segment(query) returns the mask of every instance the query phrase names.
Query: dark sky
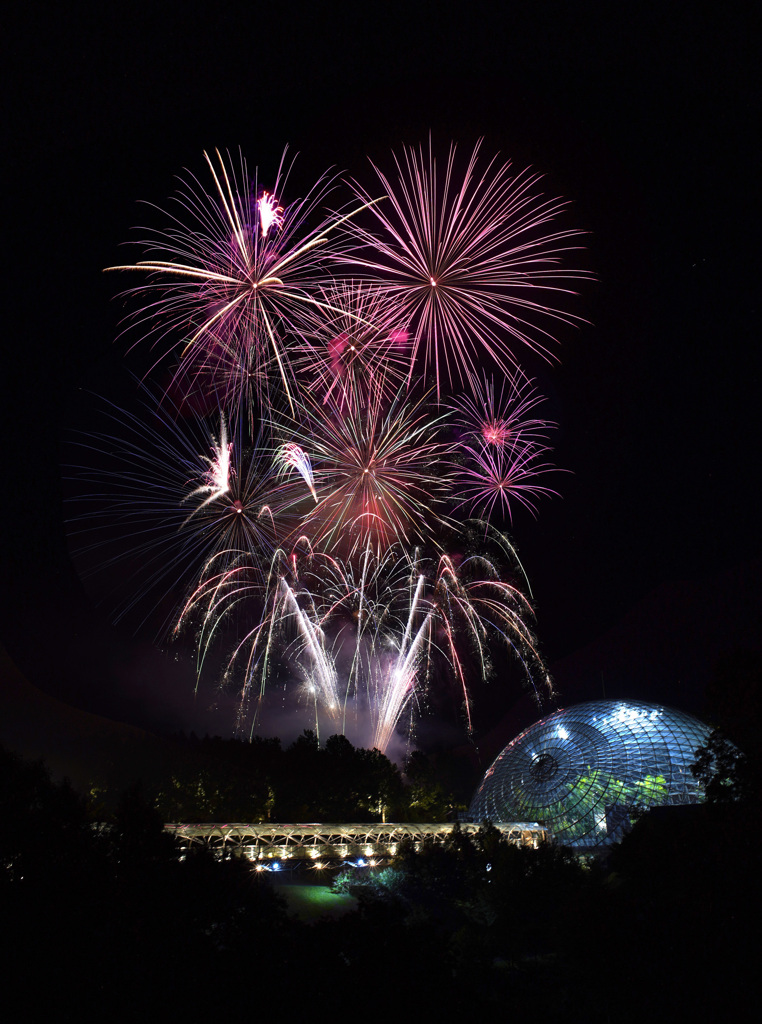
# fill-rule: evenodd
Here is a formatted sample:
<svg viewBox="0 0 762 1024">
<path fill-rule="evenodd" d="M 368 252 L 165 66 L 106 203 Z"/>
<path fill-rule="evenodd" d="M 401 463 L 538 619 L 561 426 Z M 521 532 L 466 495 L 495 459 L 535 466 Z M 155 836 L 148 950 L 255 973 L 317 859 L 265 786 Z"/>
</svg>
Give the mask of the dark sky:
<svg viewBox="0 0 762 1024">
<path fill-rule="evenodd" d="M 405 5 L 261 4 L 210 5 L 30 5 L 3 31 L 11 52 L 6 72 L 6 237 L 11 266 L 4 323 L 5 558 L 7 563 L 3 637 L 13 657 L 39 686 L 89 707 L 153 724 L 208 723 L 200 706 L 189 712 L 185 668 L 153 654 L 147 641 L 109 632 L 105 610 L 91 610 L 65 553 L 59 459 L 77 388 L 117 389 L 123 361 L 115 281 L 100 270 L 124 258 L 120 245 L 145 215 L 136 200 L 164 203 L 183 167 L 201 172 L 203 149 L 241 147 L 252 166 L 273 167 L 286 143 L 300 153 L 298 172 L 306 182 L 330 166 L 359 173 L 367 156 L 382 160 L 395 145 L 424 141 L 430 130 L 444 152 L 451 138 L 469 147 L 482 135 L 487 148 L 546 174 L 547 191 L 572 199 L 575 223 L 589 232 L 587 264 L 599 281 L 584 288 L 580 310 L 591 326 L 561 331 L 560 366 L 531 365 L 558 423 L 557 462 L 574 473 L 559 480 L 563 498 L 542 504 L 538 520 L 517 516 L 514 534 L 537 601 L 539 634 L 550 660 L 562 659 L 617 624 L 642 598 L 678 581 L 708 582 L 759 559 L 760 367 L 758 288 L 759 65 L 750 5 L 628 4 L 505 4 L 414 3 Z"/>
</svg>

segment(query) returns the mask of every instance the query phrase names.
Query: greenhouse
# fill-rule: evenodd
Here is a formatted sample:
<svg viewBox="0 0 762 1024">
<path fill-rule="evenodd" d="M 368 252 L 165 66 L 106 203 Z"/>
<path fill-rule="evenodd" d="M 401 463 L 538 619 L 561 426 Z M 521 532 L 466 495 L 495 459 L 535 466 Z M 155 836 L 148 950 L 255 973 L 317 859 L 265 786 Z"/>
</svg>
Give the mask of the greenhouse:
<svg viewBox="0 0 762 1024">
<path fill-rule="evenodd" d="M 653 806 L 698 803 L 703 799 L 703 789 L 690 770 L 697 748 L 706 743 L 711 729 L 690 715 L 667 707 L 635 701 L 603 701 L 580 704 L 555 713 L 539 721 L 515 738 L 492 763 L 473 799 L 469 816 L 475 821 L 537 820 L 549 828 L 558 843 L 579 848 L 593 848 L 620 840 L 643 810 Z"/>
</svg>

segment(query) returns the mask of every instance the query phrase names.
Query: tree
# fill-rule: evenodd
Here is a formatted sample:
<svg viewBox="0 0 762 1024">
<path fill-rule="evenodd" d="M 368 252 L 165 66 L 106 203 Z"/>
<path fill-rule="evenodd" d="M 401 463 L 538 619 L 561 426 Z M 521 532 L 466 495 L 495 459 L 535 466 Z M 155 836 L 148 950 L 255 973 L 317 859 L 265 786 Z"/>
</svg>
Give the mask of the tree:
<svg viewBox="0 0 762 1024">
<path fill-rule="evenodd" d="M 714 804 L 726 804 L 748 798 L 751 794 L 751 776 L 747 756 L 725 737 L 719 730 L 715 729 L 710 735 L 706 743 L 696 751 L 696 759 L 691 766 L 691 772 L 703 786 L 708 802 Z"/>
<path fill-rule="evenodd" d="M 55 887 L 59 875 L 73 873 L 86 878 L 93 844 L 84 801 L 67 782 L 55 784 L 42 761 L 29 762 L 0 746 L 0 883 L 12 884 L 23 880 L 28 888 L 38 884 Z"/>
</svg>

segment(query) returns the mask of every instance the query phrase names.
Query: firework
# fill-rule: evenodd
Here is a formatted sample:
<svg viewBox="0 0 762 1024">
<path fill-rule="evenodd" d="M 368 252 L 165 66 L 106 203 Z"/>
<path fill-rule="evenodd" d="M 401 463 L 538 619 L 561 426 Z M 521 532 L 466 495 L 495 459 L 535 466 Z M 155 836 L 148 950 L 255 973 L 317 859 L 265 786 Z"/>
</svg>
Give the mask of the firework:
<svg viewBox="0 0 762 1024">
<path fill-rule="evenodd" d="M 353 282 L 333 285 L 321 295 L 334 312 L 326 316 L 318 331 L 303 335 L 292 359 L 293 366 L 306 391 L 319 400 L 332 403 L 337 409 L 344 409 L 351 403 L 365 403 L 380 393 L 389 401 L 406 381 L 410 352 L 410 333 L 400 319 L 396 306 L 373 289 Z"/>
<path fill-rule="evenodd" d="M 425 649 L 424 644 L 431 624 L 431 612 L 424 613 L 420 625 L 415 622 L 420 613 L 421 601 L 426 577 L 421 575 L 417 578 L 408 613 L 401 636 L 393 642 L 396 652 L 395 657 L 383 659 L 379 674 L 382 683 L 378 688 L 379 693 L 378 712 L 373 745 L 383 752 L 387 749 L 401 716 L 413 697 L 419 684 L 420 663 Z"/>
<path fill-rule="evenodd" d="M 440 556 L 433 582 L 434 606 L 446 640 L 448 656 L 463 690 L 464 705 L 470 725 L 470 705 L 462 661 L 459 655 L 456 639 L 463 630 L 470 636 L 473 648 L 477 653 L 480 675 L 485 678 L 490 672 L 489 655 L 491 641 L 497 637 L 518 660 L 538 701 L 552 695 L 552 683 L 543 662 L 532 627 L 533 613 L 530 602 L 519 587 L 503 578 L 498 562 L 479 552 L 460 560 L 459 564 L 449 555 Z M 477 520 L 473 526 L 497 543 L 499 556 L 515 558 L 515 552 L 506 537 Z"/>
<path fill-rule="evenodd" d="M 233 559 L 212 557 L 204 567 L 199 584 L 186 603 L 178 621 L 177 630 L 194 621 L 198 622 L 199 673 L 223 626 L 235 614 L 246 623 L 229 659 L 227 676 L 239 671 L 243 680 L 240 691 L 239 730 L 244 732 L 248 719 L 252 731 L 271 675 L 284 663 L 290 675 L 296 670 L 302 677 L 304 690 L 316 707 L 336 723 L 341 713 L 339 683 L 333 656 L 326 640 L 325 619 L 317 610 L 321 600 L 321 581 L 326 578 L 323 556 L 314 554 L 309 545 L 301 542 L 292 549 L 277 548 L 265 573 L 242 551 Z M 250 697 L 258 686 L 260 699 L 253 715 L 249 714 Z M 336 578 L 336 563 L 329 558 L 328 575 Z M 316 571 L 315 561 L 321 562 L 321 571 Z"/>
<path fill-rule="evenodd" d="M 314 484 L 314 477 L 310 458 L 299 445 L 292 442 L 283 445 L 277 452 L 277 459 L 280 465 L 281 472 L 296 469 L 307 485 L 313 497 L 317 503 L 317 497 Z"/>
<path fill-rule="evenodd" d="M 260 219 L 261 234 L 262 238 L 266 238 L 270 230 L 273 226 L 279 229 L 283 227 L 283 216 L 284 212 L 283 207 L 277 205 L 277 200 L 265 190 L 256 204 Z"/>
<path fill-rule="evenodd" d="M 280 535 L 292 527 L 282 508 L 294 500 L 291 486 L 279 480 L 261 434 L 250 440 L 242 423 L 230 435 L 224 416 L 220 413 L 217 437 L 203 417 L 185 416 L 165 395 L 160 402 L 144 387 L 138 413 L 131 413 L 104 401 L 103 408 L 111 429 L 82 437 L 75 443 L 85 458 L 69 468 L 75 483 L 70 531 L 77 556 L 91 574 L 107 574 L 112 566 L 121 563 L 120 582 L 130 581 L 130 596 L 117 615 L 117 620 L 136 605 L 155 606 L 162 601 L 163 588 L 179 589 L 196 584 L 210 558 L 244 551 L 250 561 L 269 560 Z"/>
<path fill-rule="evenodd" d="M 320 627 L 300 604 L 297 595 L 285 581 L 281 579 L 280 586 L 282 594 L 275 616 L 276 621 L 286 623 L 293 617 L 299 637 L 302 655 L 307 657 L 309 664 L 307 674 L 309 692 L 315 696 L 316 704 L 319 698 L 333 718 L 337 718 L 340 706 L 337 684 L 337 675 L 333 661 L 326 651 L 324 634 Z"/>
<path fill-rule="evenodd" d="M 530 380 L 517 373 L 500 381 L 499 389 L 495 387 L 494 377 L 472 380 L 472 393 L 460 396 L 453 406 L 455 421 L 460 433 L 459 457 L 453 468 L 456 481 L 457 508 L 467 507 L 470 513 L 489 520 L 495 513 L 512 520 L 513 509 L 517 503 L 535 513 L 537 498 L 557 493 L 537 481 L 539 477 L 555 471 L 555 467 L 546 459 L 552 450 L 547 443 L 547 433 L 556 425 L 533 414 L 543 400 Z"/>
<path fill-rule="evenodd" d="M 555 427 L 554 423 L 531 415 L 544 400 L 534 387 L 534 382 L 518 371 L 507 377 L 500 377 L 496 387 L 494 375 L 488 377 L 486 373 L 470 380 L 470 389 L 459 396 L 452 405 L 455 423 L 468 444 L 478 443 L 500 449 L 516 445 L 537 444 L 546 445 L 549 430 Z"/>
<path fill-rule="evenodd" d="M 401 392 L 389 405 L 379 389 L 346 403 L 307 399 L 302 406 L 302 421 L 293 425 L 299 447 L 309 452 L 313 467 L 317 504 L 307 515 L 301 528 L 314 543 L 328 550 L 362 551 L 369 540 L 378 553 L 401 540 L 430 539 L 445 521 L 442 514 L 446 480 L 439 469 L 450 449 L 440 436 L 445 414 L 431 415 L 423 398 L 417 402 L 408 401 Z"/>
<path fill-rule="evenodd" d="M 431 139 L 427 153 L 411 148 L 394 157 L 398 177 L 394 179 L 372 164 L 387 200 L 368 208 L 375 219 L 375 231 L 357 222 L 350 227 L 362 248 L 350 252 L 349 272 L 355 276 L 360 266 L 373 286 L 396 303 L 400 320 L 413 327 L 409 381 L 416 371 L 416 357 L 422 355 L 422 372 L 433 371 L 439 388 L 477 373 L 482 355 L 489 356 L 502 371 L 510 373 L 517 363 L 514 345 L 526 346 L 548 358 L 551 354 L 549 326 L 558 321 L 576 323 L 576 318 L 556 307 L 558 294 L 571 292 L 568 282 L 588 276 L 584 272 L 561 268 L 561 261 L 572 249 L 577 230 L 547 229 L 568 205 L 560 199 L 546 199 L 535 191 L 540 176 L 525 171 L 514 175 L 509 162 L 501 166 L 495 158 L 480 167 L 477 143 L 462 176 L 456 170 L 456 147 L 452 145 L 442 174 L 433 153 Z M 367 201 L 371 194 L 355 182 L 356 195 Z"/>
<path fill-rule="evenodd" d="M 251 183 L 244 159 L 237 170 L 217 152 L 217 163 L 204 154 L 215 188 L 210 194 L 190 175 L 175 198 L 177 212 L 165 212 L 172 226 L 149 237 L 142 245 L 150 258 L 107 269 L 148 273 L 152 281 L 127 293 L 153 299 L 143 306 L 136 320 L 180 352 L 177 380 L 212 382 L 226 405 L 247 406 L 252 393 L 260 397 L 267 391 L 271 368 L 275 370 L 289 402 L 294 384 L 286 353 L 287 336 L 315 329 L 333 307 L 317 291 L 326 278 L 325 261 L 336 228 L 355 213 L 329 215 L 313 227 L 307 226 L 333 185 L 325 175 L 305 197 L 282 208 L 274 196 L 287 186 L 288 170 L 284 169 L 285 152 L 276 179 L 274 193 L 264 191 L 259 198 L 256 176 Z"/>
<path fill-rule="evenodd" d="M 213 457 L 207 460 L 209 468 L 204 475 L 205 480 L 186 497 L 188 501 L 200 495 L 207 495 L 206 499 L 190 514 L 192 515 L 219 499 L 229 492 L 230 488 L 231 457 L 232 443 L 228 442 L 226 423 L 223 415 L 221 415 L 220 436 L 220 441 L 212 445 Z"/>
<path fill-rule="evenodd" d="M 435 559 L 415 558 L 409 564 L 407 588 L 399 591 L 391 601 L 399 606 L 396 614 L 388 616 L 396 625 L 388 645 L 395 650 L 395 657 L 385 659 L 382 671 L 374 740 L 379 749 L 385 750 L 407 705 L 420 693 L 423 680 L 430 674 L 432 659 L 443 658 L 460 688 L 467 725 L 471 731 L 471 700 L 467 680 L 469 671 L 459 647 L 464 635 L 470 638 L 470 646 L 476 657 L 478 677 L 486 678 L 491 672 L 490 651 L 495 641 L 502 642 L 522 666 L 528 683 L 539 701 L 553 695 L 552 683 L 543 662 L 531 624 L 533 615 L 529 601 L 516 585 L 502 578 L 499 563 L 480 553 L 460 559 L 444 554 Z M 473 524 L 503 558 L 508 557 L 515 562 L 515 552 L 505 537 L 484 523 Z"/>
<path fill-rule="evenodd" d="M 259 688 L 259 702 L 263 701 L 268 677 L 284 661 L 301 674 L 312 700 L 331 721 L 385 752 L 404 718 L 419 702 L 435 662 L 446 665 L 459 687 L 469 730 L 471 713 L 468 678 L 474 669 L 459 648 L 467 636 L 478 676 L 487 676 L 491 671 L 490 649 L 499 642 L 518 660 L 538 700 L 552 695 L 552 687 L 533 634 L 531 605 L 518 586 L 502 577 L 499 562 L 480 553 L 456 560 L 451 556 L 427 557 L 396 544 L 378 556 L 368 543 L 360 558 L 345 560 L 315 552 L 303 542 L 298 549 L 275 553 L 265 594 L 261 584 L 238 566 L 211 577 L 195 599 L 204 601 L 207 643 L 233 605 L 254 598 L 261 610 L 257 622 L 237 647 L 232 659 L 243 659 L 246 683 L 241 694 L 242 707 L 248 706 L 251 689 Z M 501 557 L 516 558 L 505 538 L 481 524 L 475 524 Z"/>
<path fill-rule="evenodd" d="M 254 730 L 270 687 L 291 685 L 320 719 L 384 750 L 415 715 L 427 686 L 446 675 L 454 682 L 471 729 L 471 680 L 489 677 L 497 648 L 516 658 L 538 700 L 553 693 L 535 638 L 531 603 L 516 582 L 516 553 L 489 518 L 512 518 L 518 504 L 533 512 L 539 496 L 553 492 L 538 481 L 550 470 L 549 423 L 538 415 L 541 397 L 516 364 L 523 347 L 550 358 L 553 324 L 578 322 L 558 302 L 585 273 L 561 266 L 579 232 L 554 226 L 567 204 L 538 194 L 538 176 L 481 158 L 479 144 L 462 165 L 454 144 L 440 165 L 429 149 L 404 149 L 395 157 L 396 177 L 374 166 L 379 196 L 353 182 L 353 200 L 328 213 L 322 207 L 337 182 L 324 175 L 302 200 L 286 202 L 289 172 L 284 159 L 268 191 L 249 176 L 245 162 L 206 156 L 212 190 L 188 175 L 167 213 L 169 228 L 147 234 L 142 261 L 116 268 L 149 275 L 132 293 L 144 304 L 135 317 L 160 347 L 175 354 L 173 392 L 183 397 L 148 401 L 158 408 L 133 417 L 112 412 L 126 441 L 99 434 L 87 443 L 107 465 L 108 495 L 90 493 L 81 500 L 101 504 L 90 521 L 119 523 L 120 538 L 137 547 L 141 566 L 135 579 L 145 591 L 173 579 L 183 590 L 174 614 L 174 631 L 193 630 L 200 673 L 212 650 L 226 645 L 227 672 L 240 694 L 238 730 Z M 215 417 L 184 416 L 200 394 Z M 481 516 L 480 521 L 456 522 L 446 510 Z M 84 468 L 79 477 L 93 482 L 100 473 Z"/>
<path fill-rule="evenodd" d="M 467 507 L 470 515 L 476 515 L 489 520 L 496 512 L 512 521 L 514 507 L 519 504 L 535 515 L 538 497 L 558 494 L 554 490 L 537 482 L 541 475 L 558 471 L 555 466 L 545 460 L 550 448 L 530 443 L 515 443 L 500 446 L 486 440 L 483 444 L 463 445 L 462 451 L 465 462 L 454 467 L 457 484 L 457 508 Z"/>
</svg>

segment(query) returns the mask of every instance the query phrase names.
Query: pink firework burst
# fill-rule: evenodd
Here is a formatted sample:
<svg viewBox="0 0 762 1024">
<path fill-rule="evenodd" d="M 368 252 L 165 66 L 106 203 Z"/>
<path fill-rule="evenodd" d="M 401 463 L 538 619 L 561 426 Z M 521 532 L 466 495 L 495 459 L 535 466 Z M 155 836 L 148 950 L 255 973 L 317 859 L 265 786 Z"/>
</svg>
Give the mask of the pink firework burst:
<svg viewBox="0 0 762 1024">
<path fill-rule="evenodd" d="M 477 370 L 481 356 L 488 355 L 501 370 L 509 372 L 517 364 L 513 348 L 517 343 L 550 358 L 551 325 L 558 322 L 577 323 L 579 319 L 557 307 L 560 295 L 574 294 L 569 282 L 589 277 L 586 272 L 561 266 L 576 246 L 571 243 L 581 232 L 552 226 L 568 203 L 556 198 L 545 198 L 535 190 L 540 176 L 526 171 L 514 174 L 509 163 L 499 164 L 496 157 L 480 166 L 478 143 L 461 175 L 456 174 L 456 146 L 452 145 L 442 171 L 434 157 L 430 140 L 428 151 L 405 148 L 395 161 L 398 176 L 395 180 L 373 165 L 387 199 L 369 208 L 375 218 L 375 231 L 356 222 L 349 226 L 361 246 L 351 253 L 352 274 L 356 277 L 358 265 L 381 292 L 396 301 L 401 320 L 412 325 L 413 339 L 409 379 L 413 379 L 415 358 L 422 354 L 423 372 L 433 371 L 439 391 L 443 381 L 463 381 Z M 355 182 L 356 194 L 367 202 L 371 195 Z"/>
<path fill-rule="evenodd" d="M 536 514 L 536 501 L 540 496 L 558 494 L 553 489 L 538 483 L 537 478 L 558 469 L 545 459 L 552 449 L 530 442 L 517 442 L 500 446 L 479 439 L 475 443 L 462 446 L 465 462 L 456 467 L 455 492 L 461 497 L 457 507 L 467 507 L 470 514 L 488 519 L 496 512 L 512 520 L 513 510 L 517 502 Z"/>
<path fill-rule="evenodd" d="M 349 281 L 321 291 L 321 296 L 332 311 L 316 331 L 304 334 L 291 364 L 311 394 L 342 409 L 353 401 L 363 401 L 381 391 L 390 399 L 406 381 L 410 352 L 410 334 L 400 322 L 396 306 L 375 290 Z"/>
<path fill-rule="evenodd" d="M 456 468 L 460 505 L 469 507 L 470 513 L 488 518 L 495 512 L 512 518 L 512 508 L 517 502 L 534 511 L 538 496 L 557 493 L 537 482 L 537 477 L 555 469 L 545 458 L 552 450 L 548 444 L 548 432 L 556 425 L 533 414 L 544 399 L 536 390 L 532 381 L 518 371 L 513 376 L 501 379 L 498 389 L 492 377 L 471 378 L 471 394 L 463 394 L 453 405 L 455 422 L 461 433 L 460 449 L 463 461 Z"/>
<path fill-rule="evenodd" d="M 360 398 L 354 397 L 345 405 L 308 399 L 303 402 L 301 423 L 295 425 L 296 444 L 311 456 L 318 504 L 306 515 L 301 530 L 322 550 L 356 553 L 369 545 L 378 553 L 396 542 L 429 540 L 446 521 L 442 518 L 447 472 L 440 469 L 452 447 L 441 439 L 442 415 L 431 415 L 425 398 L 415 402 L 405 400 L 403 391 L 390 404 L 379 388 Z"/>
<path fill-rule="evenodd" d="M 157 296 L 143 306 L 135 321 L 179 353 L 177 380 L 211 386 L 226 405 L 245 405 L 253 393 L 261 397 L 266 390 L 271 369 L 291 404 L 294 384 L 288 361 L 286 338 L 312 329 L 334 311 L 319 289 L 326 280 L 324 256 L 338 238 L 334 230 L 351 214 L 318 217 L 316 226 L 308 226 L 333 183 L 323 176 L 305 197 L 281 208 L 274 196 L 286 186 L 289 171 L 282 158 L 273 193 L 264 192 L 256 203 L 257 182 L 250 180 L 244 159 L 237 169 L 217 151 L 217 162 L 204 153 L 214 186 L 209 192 L 191 175 L 175 198 L 176 210 L 166 212 L 170 227 L 155 232 L 142 244 L 148 258 L 108 270 L 138 271 L 149 275 L 149 283 L 130 290 L 130 294 Z"/>
<path fill-rule="evenodd" d="M 517 370 L 512 376 L 499 378 L 499 385 L 496 389 L 494 376 L 488 377 L 486 373 L 470 378 L 471 390 L 459 396 L 452 405 L 456 423 L 462 432 L 467 444 L 473 444 L 476 440 L 487 446 L 499 448 L 530 443 L 546 445 L 548 432 L 556 426 L 553 422 L 533 416 L 534 410 L 543 403 L 544 399 L 534 386 L 534 382 Z"/>
</svg>

